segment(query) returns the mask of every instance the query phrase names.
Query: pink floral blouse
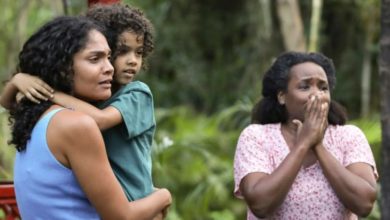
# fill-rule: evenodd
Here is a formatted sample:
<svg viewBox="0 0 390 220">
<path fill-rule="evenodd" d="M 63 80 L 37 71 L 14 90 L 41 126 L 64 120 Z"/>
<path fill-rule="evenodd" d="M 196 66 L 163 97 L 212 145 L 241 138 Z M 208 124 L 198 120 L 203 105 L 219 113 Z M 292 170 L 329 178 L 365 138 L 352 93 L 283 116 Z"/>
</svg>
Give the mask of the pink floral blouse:
<svg viewBox="0 0 390 220">
<path fill-rule="evenodd" d="M 327 219 L 331 220 L 344 219 L 357 219 L 357 217 L 344 207 L 336 195 L 323 173 L 318 160 L 316 163 L 306 168 L 302 167 L 284 201 L 280 207 L 270 219 L 292 219 L 296 220 L 300 219 L 304 220 L 311 219 Z M 255 172 L 261 172 L 271 174 L 285 158 L 289 152 L 289 148 L 282 135 L 281 130 L 281 124 L 269 124 L 265 125 L 253 124 L 244 129 L 239 138 L 234 160 L 234 171 L 235 187 L 234 192 L 237 197 L 242 199 L 239 187 L 240 182 L 247 174 Z M 353 163 L 362 162 L 372 165 L 375 176 L 378 177 L 375 163 L 372 152 L 366 138 L 360 129 L 352 125 L 346 125 L 344 126 L 329 126 L 325 134 L 323 142 L 325 148 L 345 167 Z M 247 220 L 255 220 L 257 219 L 248 208 Z"/>
</svg>

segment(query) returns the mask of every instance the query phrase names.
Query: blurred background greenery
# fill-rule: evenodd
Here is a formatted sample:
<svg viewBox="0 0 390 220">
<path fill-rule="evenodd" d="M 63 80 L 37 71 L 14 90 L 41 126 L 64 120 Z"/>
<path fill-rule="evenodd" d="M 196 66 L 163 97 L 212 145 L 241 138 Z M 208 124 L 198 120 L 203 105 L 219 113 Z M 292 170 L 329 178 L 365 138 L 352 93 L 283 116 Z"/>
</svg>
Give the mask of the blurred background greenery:
<svg viewBox="0 0 390 220">
<path fill-rule="evenodd" d="M 207 219 L 216 220 L 245 219 L 246 208 L 243 202 L 233 197 L 233 170 L 232 163 L 236 142 L 241 130 L 249 124 L 251 108 L 260 97 L 262 75 L 277 55 L 286 50 L 306 50 L 322 52 L 333 59 L 337 70 L 337 85 L 332 97 L 348 108 L 350 122 L 359 126 L 368 137 L 380 170 L 380 157 L 381 135 L 379 119 L 378 51 L 380 0 L 276 0 L 257 0 L 245 1 L 223 0 L 122 0 L 122 2 L 141 7 L 156 27 L 156 50 L 149 62 L 149 68 L 138 76 L 149 85 L 154 93 L 158 128 L 153 149 L 155 186 L 170 188 L 175 199 L 168 215 L 168 220 L 185 219 Z M 5 81 L 15 70 L 18 53 L 24 41 L 43 23 L 56 16 L 66 14 L 76 15 L 86 11 L 87 0 L 0 0 L 0 80 Z M 14 152 L 13 147 L 8 145 L 9 131 L 6 111 L 0 108 L 0 180 L 11 180 Z M 380 219 L 378 206 L 367 219 Z"/>
</svg>

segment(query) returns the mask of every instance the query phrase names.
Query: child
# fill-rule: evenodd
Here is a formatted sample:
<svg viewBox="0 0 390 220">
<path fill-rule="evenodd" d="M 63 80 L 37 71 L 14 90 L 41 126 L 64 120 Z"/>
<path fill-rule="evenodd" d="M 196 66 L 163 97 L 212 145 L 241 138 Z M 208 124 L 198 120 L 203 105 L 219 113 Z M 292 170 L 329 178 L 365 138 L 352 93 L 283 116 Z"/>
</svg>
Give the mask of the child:
<svg viewBox="0 0 390 220">
<path fill-rule="evenodd" d="M 106 27 L 105 34 L 112 52 L 111 60 L 115 70 L 111 89 L 114 95 L 103 103 L 98 103 L 94 106 L 77 98 L 58 92 L 52 93 L 52 89 L 39 79 L 29 75 L 21 73 L 16 74 L 11 80 L 23 95 L 32 101 L 36 102 L 50 98 L 53 102 L 88 114 L 94 119 L 102 131 L 111 166 L 129 201 L 133 201 L 144 197 L 153 192 L 151 150 L 151 146 L 156 125 L 155 120 L 152 93 L 147 85 L 139 81 L 133 81 L 134 77 L 144 65 L 144 59 L 153 51 L 153 26 L 139 9 L 120 4 L 101 6 L 97 5 L 89 10 L 86 16 Z M 92 61 L 100 56 L 99 50 L 94 56 L 84 58 Z M 10 100 L 3 106 L 10 107 Z"/>
</svg>

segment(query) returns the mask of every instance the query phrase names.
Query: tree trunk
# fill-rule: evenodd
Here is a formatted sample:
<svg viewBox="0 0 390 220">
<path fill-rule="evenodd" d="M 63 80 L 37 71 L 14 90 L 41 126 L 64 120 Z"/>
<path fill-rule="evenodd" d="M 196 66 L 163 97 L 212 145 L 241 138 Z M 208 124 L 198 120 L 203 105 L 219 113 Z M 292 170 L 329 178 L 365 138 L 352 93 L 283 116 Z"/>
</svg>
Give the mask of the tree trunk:
<svg viewBox="0 0 390 220">
<path fill-rule="evenodd" d="M 299 8 L 298 1 L 296 0 L 277 0 L 277 11 L 280 23 L 285 49 L 289 51 L 293 50 L 294 51 L 306 51 L 306 42 L 302 20 Z"/>
<path fill-rule="evenodd" d="M 364 26 L 364 32 L 365 38 L 363 60 L 362 64 L 361 87 L 361 117 L 366 117 L 370 115 L 371 90 L 371 86 L 372 64 L 371 60 L 373 55 L 372 48 L 375 48 L 375 37 L 379 31 L 379 27 L 377 24 L 380 16 L 379 11 L 375 4 L 371 3 L 367 1 L 360 1 L 359 6 L 359 10 L 361 10 L 362 22 Z"/>
<path fill-rule="evenodd" d="M 270 0 L 259 0 L 259 2 L 261 6 L 261 12 L 265 30 L 264 36 L 268 39 L 267 40 L 271 37 L 272 28 L 272 22 L 271 7 Z"/>
<path fill-rule="evenodd" d="M 366 40 L 363 58 L 362 74 L 361 81 L 361 90 L 362 88 L 361 95 L 361 115 L 362 117 L 366 117 L 369 115 L 370 109 L 369 110 L 370 106 L 371 84 L 371 49 L 370 51 L 371 43 L 371 38 L 367 36 Z M 366 33 L 366 35 L 373 35 L 370 33 Z"/>
<path fill-rule="evenodd" d="M 390 164 L 390 101 L 389 97 L 390 91 L 390 23 L 390 0 L 382 0 L 381 11 L 381 28 L 380 43 L 379 66 L 379 70 L 381 86 L 381 115 L 382 137 L 382 158 L 381 181 L 381 219 L 390 219 L 390 168 L 389 170 Z"/>
<path fill-rule="evenodd" d="M 69 4 L 68 0 L 62 0 L 63 10 L 65 15 L 68 15 L 69 13 Z"/>
<path fill-rule="evenodd" d="M 316 52 L 318 47 L 318 38 L 320 26 L 321 22 L 320 22 L 322 7 L 322 0 L 312 0 L 312 12 L 310 28 L 309 47 L 309 51 Z"/>
</svg>

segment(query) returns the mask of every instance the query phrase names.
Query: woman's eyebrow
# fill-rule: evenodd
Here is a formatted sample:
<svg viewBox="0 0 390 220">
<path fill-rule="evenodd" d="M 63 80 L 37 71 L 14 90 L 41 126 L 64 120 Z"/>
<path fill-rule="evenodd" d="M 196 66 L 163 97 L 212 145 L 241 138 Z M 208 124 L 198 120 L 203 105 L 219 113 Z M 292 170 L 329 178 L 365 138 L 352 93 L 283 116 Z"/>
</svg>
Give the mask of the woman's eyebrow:
<svg viewBox="0 0 390 220">
<path fill-rule="evenodd" d="M 305 77 L 300 79 L 302 81 L 309 82 L 314 79 L 316 79 L 312 77 Z M 325 79 L 320 78 L 315 78 L 318 79 L 319 81 L 319 83 L 327 83 L 326 77 Z"/>
<path fill-rule="evenodd" d="M 88 54 L 102 56 L 109 55 L 111 54 L 111 50 L 107 51 L 103 50 L 92 50 L 88 52 Z"/>
</svg>

